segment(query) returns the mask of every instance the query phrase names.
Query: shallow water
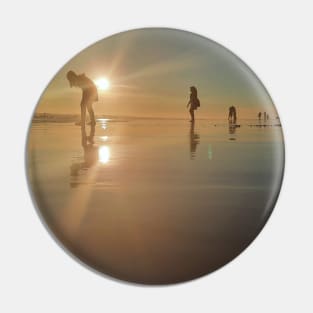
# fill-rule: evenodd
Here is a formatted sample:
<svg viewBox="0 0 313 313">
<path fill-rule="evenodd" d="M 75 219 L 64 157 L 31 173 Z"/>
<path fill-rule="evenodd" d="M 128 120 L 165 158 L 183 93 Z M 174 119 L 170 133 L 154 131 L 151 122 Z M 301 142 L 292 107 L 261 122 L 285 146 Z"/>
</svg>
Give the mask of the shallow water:
<svg viewBox="0 0 313 313">
<path fill-rule="evenodd" d="M 34 197 L 43 217 L 61 242 L 73 253 L 88 264 L 112 276 L 136 282 L 157 284 L 178 282 L 194 278 L 210 272 L 227 263 L 242 251 L 255 237 L 263 226 L 270 213 L 280 188 L 284 162 L 284 154 L 282 133 L 277 121 L 267 121 L 264 128 L 258 121 L 248 120 L 239 122 L 240 127 L 230 126 L 222 120 L 211 121 L 199 120 L 193 124 L 184 120 L 146 119 L 98 119 L 92 144 L 82 147 L 81 128 L 71 123 L 50 123 L 37 121 L 31 126 L 28 147 L 28 168 L 29 180 Z"/>
</svg>

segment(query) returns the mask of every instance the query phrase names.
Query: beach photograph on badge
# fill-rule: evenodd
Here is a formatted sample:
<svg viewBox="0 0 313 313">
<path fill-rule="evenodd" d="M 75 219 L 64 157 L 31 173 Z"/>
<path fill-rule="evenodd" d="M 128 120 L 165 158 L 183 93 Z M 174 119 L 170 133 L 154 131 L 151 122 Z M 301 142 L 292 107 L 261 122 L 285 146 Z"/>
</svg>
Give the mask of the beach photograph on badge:
<svg viewBox="0 0 313 313">
<path fill-rule="evenodd" d="M 138 284 L 159 285 L 186 282 L 213 272 L 227 264 L 245 250 L 261 231 L 272 213 L 280 191 L 284 169 L 284 140 L 280 119 L 270 95 L 254 72 L 230 50 L 211 40 L 190 32 L 165 28 L 142 28 L 116 34 L 95 43 L 80 52 L 65 64 L 61 64 L 34 106 L 34 110 L 28 131 L 26 149 L 26 169 L 30 192 L 40 218 L 50 233 L 63 249 L 76 260 L 103 276 Z"/>
</svg>

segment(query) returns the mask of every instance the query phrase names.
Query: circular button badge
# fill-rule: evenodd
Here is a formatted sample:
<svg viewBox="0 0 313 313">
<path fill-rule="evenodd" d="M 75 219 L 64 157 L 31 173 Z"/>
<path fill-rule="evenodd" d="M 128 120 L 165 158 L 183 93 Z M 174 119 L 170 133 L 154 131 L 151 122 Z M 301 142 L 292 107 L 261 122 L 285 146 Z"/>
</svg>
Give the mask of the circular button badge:
<svg viewBox="0 0 313 313">
<path fill-rule="evenodd" d="M 210 40 L 189 32 L 162 28 L 148 28 L 123 32 L 100 41 L 82 51 L 61 68 L 44 91 L 33 114 L 27 141 L 27 175 L 33 199 L 44 222 L 64 248 L 91 268 L 117 279 L 144 284 L 171 284 L 191 280 L 215 271 L 235 258 L 255 239 L 265 224 L 273 209 L 280 191 L 284 168 L 284 143 L 280 120 L 269 94 L 250 68 L 226 48 Z"/>
</svg>

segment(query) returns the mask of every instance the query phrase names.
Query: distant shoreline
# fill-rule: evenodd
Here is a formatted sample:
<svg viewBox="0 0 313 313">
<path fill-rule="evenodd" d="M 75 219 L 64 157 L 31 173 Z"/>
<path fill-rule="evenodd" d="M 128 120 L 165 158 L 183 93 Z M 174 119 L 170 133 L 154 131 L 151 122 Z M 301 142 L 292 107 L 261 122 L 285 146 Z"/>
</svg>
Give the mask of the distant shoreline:
<svg viewBox="0 0 313 313">
<path fill-rule="evenodd" d="M 32 122 L 36 123 L 37 122 L 52 122 L 50 123 L 56 122 L 60 123 L 72 122 L 76 122 L 80 120 L 80 114 L 61 114 L 55 113 L 57 114 L 51 113 L 35 113 L 32 118 Z M 184 117 L 161 117 L 157 116 L 153 117 L 149 116 L 130 116 L 124 115 L 126 116 L 120 115 L 121 116 L 113 115 L 107 115 L 101 114 L 103 115 L 96 115 L 96 119 L 126 119 L 155 120 L 189 120 L 188 116 Z M 228 121 L 227 117 L 223 118 L 219 117 L 210 117 L 212 118 L 204 117 L 200 117 L 195 120 L 208 121 L 213 120 Z M 238 120 L 245 120 L 245 121 L 249 120 L 254 121 L 259 120 L 256 118 L 246 117 L 248 118 L 242 118 Z M 279 122 L 279 119 L 271 119 L 278 122 Z"/>
</svg>

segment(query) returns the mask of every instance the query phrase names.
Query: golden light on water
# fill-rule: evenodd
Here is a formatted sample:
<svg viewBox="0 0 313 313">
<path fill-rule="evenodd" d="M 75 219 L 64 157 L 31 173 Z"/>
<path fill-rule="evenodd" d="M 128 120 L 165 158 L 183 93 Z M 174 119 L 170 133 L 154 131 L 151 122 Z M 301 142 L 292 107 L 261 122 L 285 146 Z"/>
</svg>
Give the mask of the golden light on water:
<svg viewBox="0 0 313 313">
<path fill-rule="evenodd" d="M 109 161 L 110 157 L 110 149 L 106 146 L 101 146 L 98 151 L 99 155 L 99 160 L 102 164 L 106 164 Z"/>
<path fill-rule="evenodd" d="M 99 138 L 103 141 L 107 141 L 108 140 L 108 136 L 99 136 Z"/>
<path fill-rule="evenodd" d="M 109 89 L 110 87 L 110 81 L 105 77 L 101 77 L 103 78 L 100 78 L 96 80 L 95 79 L 95 83 L 98 89 L 100 90 L 104 90 L 104 91 Z"/>
</svg>

